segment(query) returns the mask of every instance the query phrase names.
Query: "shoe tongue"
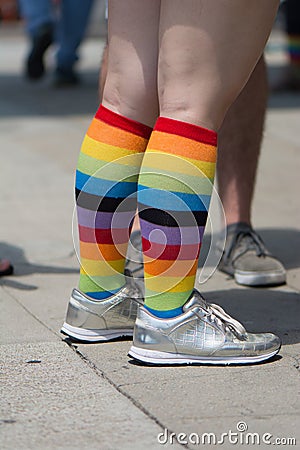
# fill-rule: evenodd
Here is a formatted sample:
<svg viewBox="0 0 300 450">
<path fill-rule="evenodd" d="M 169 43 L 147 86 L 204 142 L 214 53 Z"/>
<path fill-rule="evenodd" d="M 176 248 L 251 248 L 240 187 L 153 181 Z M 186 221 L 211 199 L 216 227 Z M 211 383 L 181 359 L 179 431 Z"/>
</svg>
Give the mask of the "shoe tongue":
<svg viewBox="0 0 300 450">
<path fill-rule="evenodd" d="M 247 232 L 252 231 L 252 227 L 247 223 L 243 222 L 236 222 L 238 223 L 234 223 L 227 226 L 227 233 L 228 235 L 234 233 L 243 232 Z"/>
<path fill-rule="evenodd" d="M 207 309 L 207 306 L 205 301 L 201 296 L 195 289 L 187 301 L 183 306 L 183 310 L 184 312 L 188 310 L 194 306 L 200 306 L 204 308 L 205 309 Z"/>
</svg>

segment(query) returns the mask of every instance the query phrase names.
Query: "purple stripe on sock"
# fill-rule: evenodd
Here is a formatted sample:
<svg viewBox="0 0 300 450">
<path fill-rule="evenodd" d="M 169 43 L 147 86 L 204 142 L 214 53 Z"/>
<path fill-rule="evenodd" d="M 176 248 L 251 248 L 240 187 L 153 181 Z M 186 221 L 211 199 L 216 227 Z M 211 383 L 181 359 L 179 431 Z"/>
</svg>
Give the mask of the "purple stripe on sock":
<svg viewBox="0 0 300 450">
<path fill-rule="evenodd" d="M 111 212 L 97 212 L 93 211 L 77 206 L 77 210 L 78 224 L 85 227 L 98 229 L 99 228 L 103 229 L 118 228 L 124 228 L 128 227 L 135 214 L 135 211 L 130 211 L 110 213 Z"/>
<path fill-rule="evenodd" d="M 201 242 L 203 238 L 204 228 L 203 226 L 199 227 L 167 227 L 155 224 L 153 224 L 142 219 L 140 219 L 140 223 L 143 237 L 148 240 L 159 244 L 178 245 L 188 245 L 197 244 Z"/>
</svg>

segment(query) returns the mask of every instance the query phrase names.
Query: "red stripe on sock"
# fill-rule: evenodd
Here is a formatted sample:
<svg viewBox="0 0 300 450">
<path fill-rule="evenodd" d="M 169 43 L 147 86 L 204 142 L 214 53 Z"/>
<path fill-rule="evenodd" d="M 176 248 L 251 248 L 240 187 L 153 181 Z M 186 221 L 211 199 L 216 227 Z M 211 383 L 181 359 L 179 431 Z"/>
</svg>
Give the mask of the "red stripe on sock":
<svg viewBox="0 0 300 450">
<path fill-rule="evenodd" d="M 119 128 L 123 130 L 134 134 L 146 139 L 149 139 L 152 131 L 152 128 L 146 125 L 120 115 L 110 110 L 102 105 L 100 105 L 95 115 L 95 118 L 115 127 Z"/>
<path fill-rule="evenodd" d="M 217 134 L 215 131 L 211 130 L 192 124 L 185 122 L 179 121 L 172 119 L 163 117 L 159 117 L 155 125 L 154 130 L 168 133 L 177 135 L 210 145 L 217 146 Z"/>
<path fill-rule="evenodd" d="M 97 229 L 85 227 L 79 225 L 79 235 L 80 241 L 85 242 L 91 243 L 106 244 L 113 245 L 128 242 L 129 238 L 129 229 Z"/>
<path fill-rule="evenodd" d="M 177 260 L 175 259 L 184 260 L 188 260 L 197 259 L 200 252 L 201 244 L 195 245 L 190 244 L 184 245 L 168 245 L 151 242 L 144 238 L 142 238 L 142 243 L 144 255 L 148 257 L 153 259 L 166 260 Z"/>
</svg>

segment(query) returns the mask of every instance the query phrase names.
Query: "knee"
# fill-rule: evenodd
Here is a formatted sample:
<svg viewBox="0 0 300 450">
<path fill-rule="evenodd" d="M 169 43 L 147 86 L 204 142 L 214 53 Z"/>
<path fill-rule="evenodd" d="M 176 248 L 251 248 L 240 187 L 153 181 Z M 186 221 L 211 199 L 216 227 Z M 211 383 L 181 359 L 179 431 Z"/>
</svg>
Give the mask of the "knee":
<svg viewBox="0 0 300 450">
<path fill-rule="evenodd" d="M 194 78 L 196 78 L 197 66 L 197 62 L 190 59 L 188 55 L 180 51 L 180 49 L 176 49 L 176 51 L 161 51 L 158 64 L 158 94 L 161 111 L 172 113 L 178 110 L 187 110 L 192 108 L 192 99 L 190 93 Z"/>
<path fill-rule="evenodd" d="M 193 57 L 186 52 L 177 49 L 172 52 L 161 52 L 158 67 L 158 92 L 160 108 L 160 114 L 163 116 L 192 123 L 209 128 L 215 129 L 215 118 L 211 115 L 215 113 L 211 109 L 210 105 L 211 101 L 208 89 L 208 79 L 197 57 Z"/>
<path fill-rule="evenodd" d="M 103 92 L 103 104 L 114 111 L 124 116 L 151 126 L 153 126 L 158 114 L 157 85 L 155 76 L 150 73 L 144 73 L 141 67 L 130 64 L 127 60 L 125 65 L 120 64 L 116 67 L 112 67 L 108 64 L 107 76 Z"/>
</svg>

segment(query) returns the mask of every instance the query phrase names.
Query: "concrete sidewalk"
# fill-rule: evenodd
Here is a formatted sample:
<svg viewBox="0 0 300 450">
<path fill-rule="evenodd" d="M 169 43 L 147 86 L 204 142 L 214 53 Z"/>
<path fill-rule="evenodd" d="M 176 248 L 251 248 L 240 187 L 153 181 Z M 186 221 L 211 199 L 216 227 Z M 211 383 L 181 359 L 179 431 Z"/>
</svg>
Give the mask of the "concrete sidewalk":
<svg viewBox="0 0 300 450">
<path fill-rule="evenodd" d="M 24 40 L 15 30 L 1 27 L 0 32 L 2 61 L 0 72 L 0 130 L 1 142 L 0 255 L 11 259 L 15 266 L 15 276 L 0 279 L 0 352 L 1 366 L 0 425 L 0 449 L 157 449 L 163 446 L 157 442 L 157 435 L 167 429 L 169 433 L 215 433 L 219 440 L 222 433 L 239 432 L 239 437 L 248 433 L 271 434 L 270 442 L 275 442 L 275 438 L 296 438 L 300 449 L 299 415 L 300 287 L 300 225 L 299 192 L 300 143 L 299 134 L 300 112 L 300 95 L 278 96 L 271 99 L 258 178 L 254 211 L 254 223 L 270 248 L 284 263 L 288 270 L 288 285 L 274 289 L 249 289 L 239 286 L 218 272 L 201 288 L 209 299 L 226 307 L 229 313 L 243 322 L 250 331 L 273 331 L 284 340 L 280 356 L 266 364 L 241 367 L 144 367 L 132 364 L 127 356 L 130 341 L 90 345 L 70 345 L 59 333 L 71 289 L 78 284 L 78 265 L 72 241 L 73 173 L 83 135 L 97 106 L 97 71 L 103 43 L 90 39 L 83 45 L 81 67 L 83 82 L 80 88 L 58 90 L 52 89 L 50 77 L 38 84 L 30 84 L 22 79 L 22 63 L 26 48 Z M 233 448 L 226 439 L 221 448 Z M 166 448 L 181 448 L 185 444 L 174 444 Z M 189 442 L 188 448 L 198 447 Z"/>
</svg>

